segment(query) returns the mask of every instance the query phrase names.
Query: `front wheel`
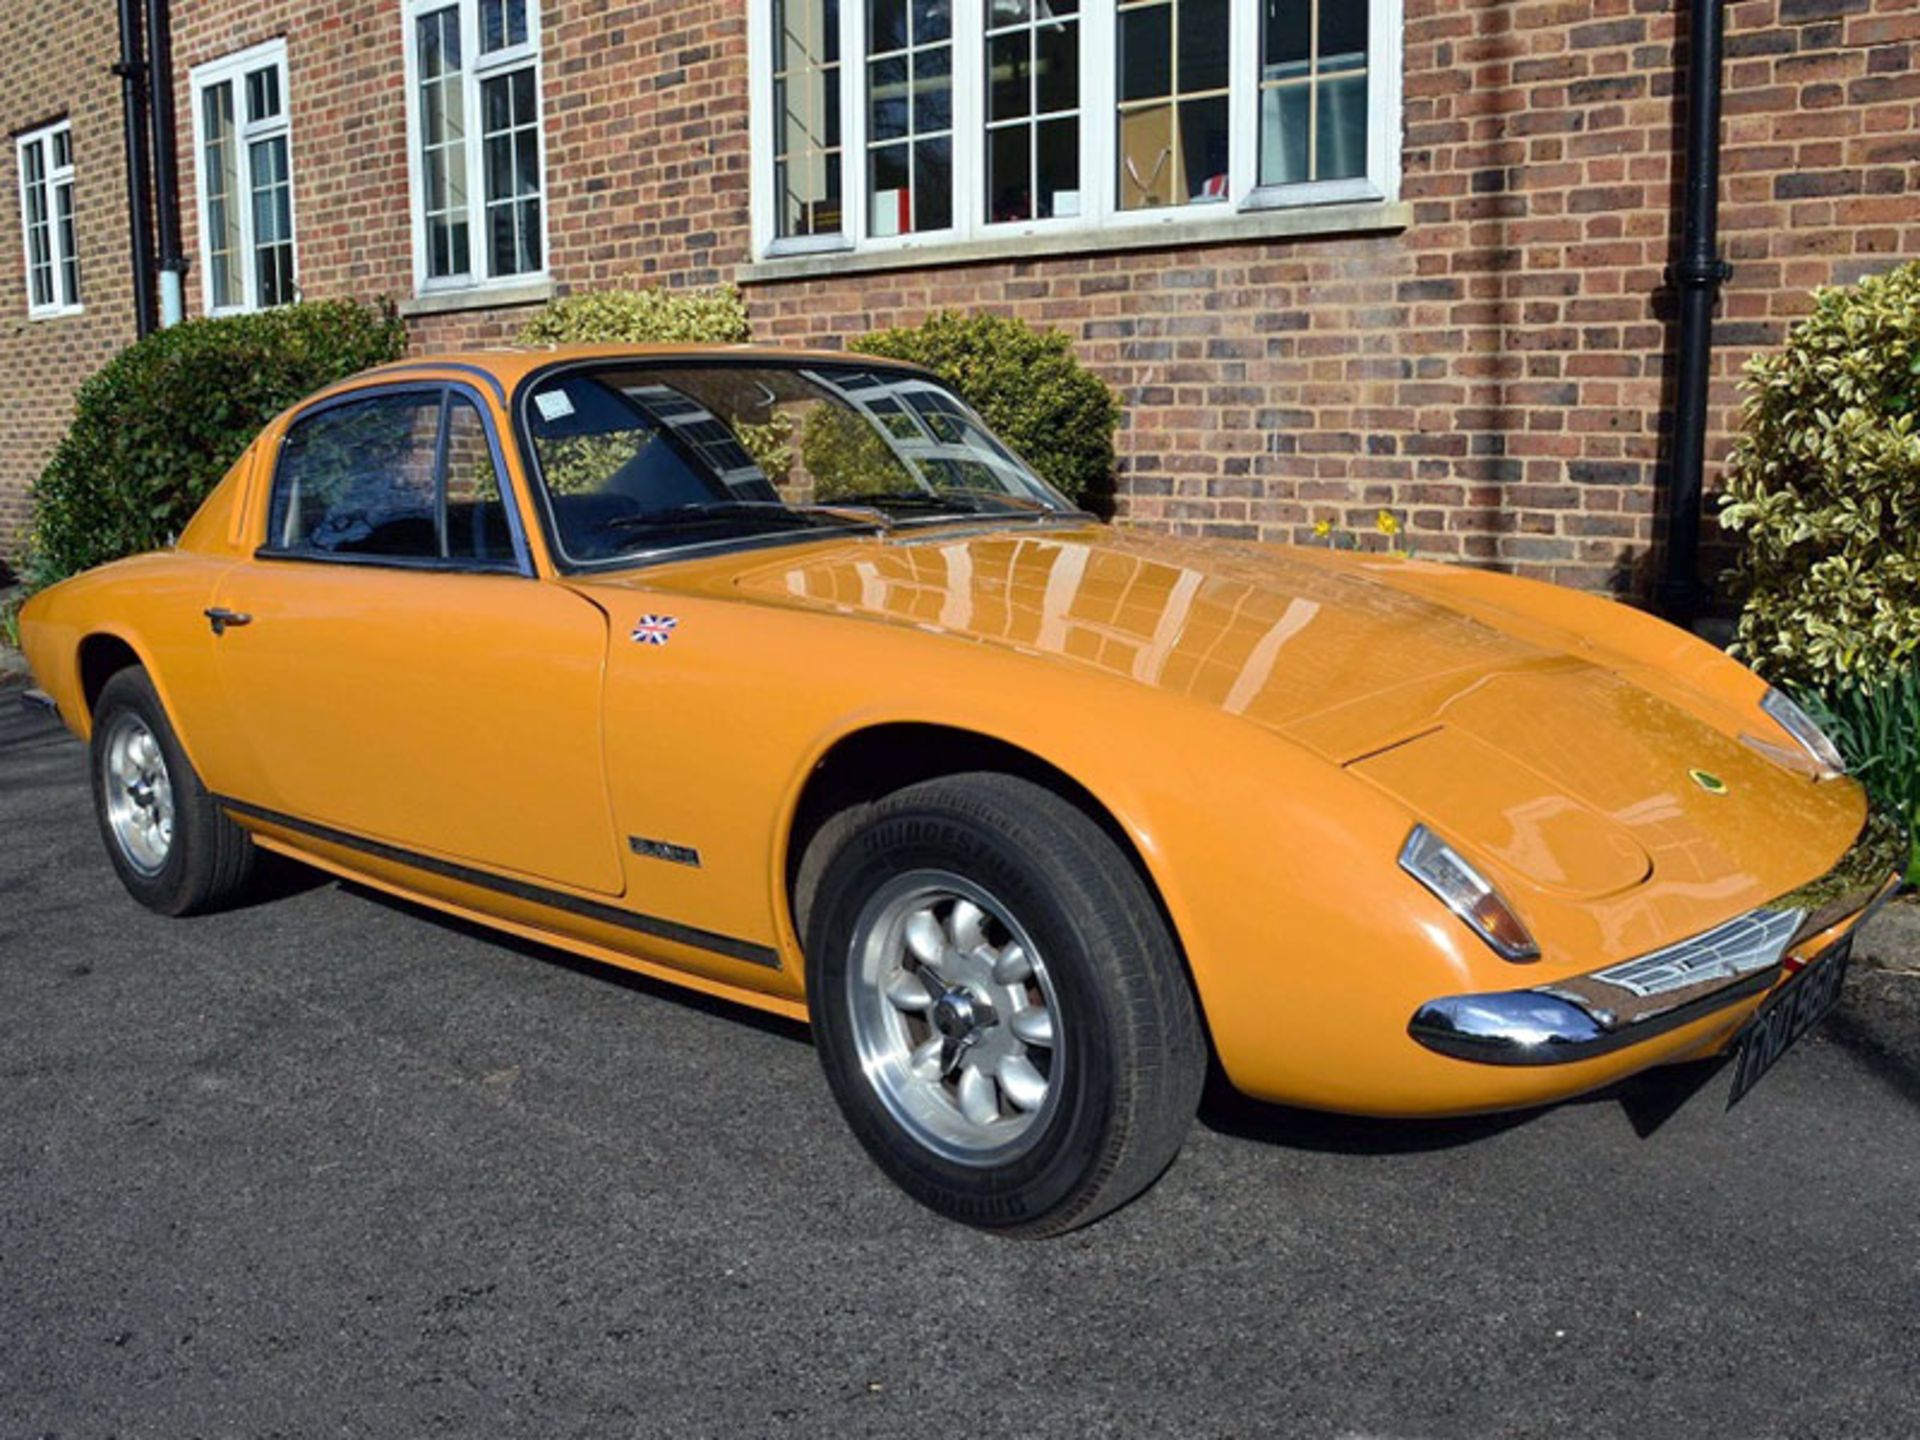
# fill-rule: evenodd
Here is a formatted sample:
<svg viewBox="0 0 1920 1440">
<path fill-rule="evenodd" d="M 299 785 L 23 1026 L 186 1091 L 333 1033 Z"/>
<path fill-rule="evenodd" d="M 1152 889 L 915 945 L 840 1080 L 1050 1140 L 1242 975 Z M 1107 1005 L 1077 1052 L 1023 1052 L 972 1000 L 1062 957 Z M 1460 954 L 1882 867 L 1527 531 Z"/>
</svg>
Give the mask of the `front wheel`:
<svg viewBox="0 0 1920 1440">
<path fill-rule="evenodd" d="M 835 1097 L 860 1141 L 903 1189 L 948 1218 L 1003 1232 L 1043 1236 L 1090 1222 L 1144 1190 L 1175 1157 L 1195 1112 L 1205 1073 L 1205 1041 L 1183 965 L 1156 903 L 1125 853 L 1084 812 L 1043 787 L 1011 776 L 982 773 L 947 777 L 908 787 L 878 802 L 827 858 L 809 914 L 809 992 L 818 1049 Z"/>
</svg>

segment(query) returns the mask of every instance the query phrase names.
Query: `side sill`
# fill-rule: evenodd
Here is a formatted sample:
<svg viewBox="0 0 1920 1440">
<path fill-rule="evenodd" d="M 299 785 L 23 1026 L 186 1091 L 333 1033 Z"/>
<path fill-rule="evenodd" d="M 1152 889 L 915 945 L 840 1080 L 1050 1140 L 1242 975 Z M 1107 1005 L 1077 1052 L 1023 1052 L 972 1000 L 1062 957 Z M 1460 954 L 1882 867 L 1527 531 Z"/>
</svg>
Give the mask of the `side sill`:
<svg viewBox="0 0 1920 1440">
<path fill-rule="evenodd" d="M 611 905 L 424 854 L 222 796 L 214 796 L 216 803 L 239 819 L 249 819 L 461 883 L 684 946 L 778 971 L 783 968 L 777 951 L 768 946 Z"/>
<path fill-rule="evenodd" d="M 357 870 L 276 836 L 255 834 L 255 844 L 348 881 L 436 911 L 459 917 L 484 928 L 515 936 L 646 977 L 672 987 L 694 992 L 805 1026 L 810 1018 L 804 1001 L 733 984 L 693 972 L 663 965 L 574 936 L 488 913 Z"/>
</svg>

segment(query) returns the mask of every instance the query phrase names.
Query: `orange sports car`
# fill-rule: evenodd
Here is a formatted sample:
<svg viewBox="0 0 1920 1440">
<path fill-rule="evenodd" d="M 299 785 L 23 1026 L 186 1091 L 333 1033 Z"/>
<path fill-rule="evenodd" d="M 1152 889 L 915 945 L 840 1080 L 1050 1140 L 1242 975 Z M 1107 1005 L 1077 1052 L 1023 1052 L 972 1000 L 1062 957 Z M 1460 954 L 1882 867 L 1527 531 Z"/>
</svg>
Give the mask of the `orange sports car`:
<svg viewBox="0 0 1920 1440">
<path fill-rule="evenodd" d="M 451 356 L 388 365 L 321 392 L 265 427 L 171 549 L 109 564 L 33 596 L 20 624 L 45 699 L 86 740 L 106 853 L 134 898 L 167 915 L 212 907 L 236 894 L 260 848 L 559 947 L 811 1022 L 828 1083 L 861 1142 L 905 1189 L 946 1216 L 1006 1232 L 1049 1233 L 1091 1220 L 1145 1188 L 1176 1155 L 1212 1057 L 1239 1090 L 1268 1101 L 1380 1116 L 1432 1116 L 1531 1106 L 1590 1091 L 1650 1066 L 1737 1050 L 1740 1091 L 1836 998 L 1852 930 L 1893 879 L 1820 907 L 1795 897 L 1849 857 L 1868 810 L 1827 739 L 1787 698 L 1692 636 L 1607 600 L 1476 570 L 1382 555 L 1171 539 L 1113 527 L 1071 507 L 928 372 L 868 358 L 760 348 L 596 348 Z"/>
</svg>

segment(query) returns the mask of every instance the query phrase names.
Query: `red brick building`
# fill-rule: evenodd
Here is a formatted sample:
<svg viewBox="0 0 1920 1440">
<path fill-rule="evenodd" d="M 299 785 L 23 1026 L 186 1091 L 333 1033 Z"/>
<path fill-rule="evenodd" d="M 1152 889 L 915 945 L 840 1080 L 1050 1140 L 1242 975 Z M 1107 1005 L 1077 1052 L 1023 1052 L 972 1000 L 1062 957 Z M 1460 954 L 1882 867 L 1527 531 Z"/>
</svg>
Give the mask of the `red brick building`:
<svg viewBox="0 0 1920 1440">
<path fill-rule="evenodd" d="M 1365 528 L 1380 505 L 1405 513 L 1417 551 L 1462 555 L 1584 585 L 1644 590 L 1655 530 L 1674 338 L 1665 272 L 1676 247 L 1684 6 L 1664 0 L 338 0 L 172 0 L 173 92 L 188 314 L 342 294 L 398 300 L 420 350 L 505 339 L 547 295 L 632 281 L 743 286 L 758 338 L 828 345 L 944 307 L 991 308 L 1062 329 L 1126 400 L 1119 509 L 1145 525 L 1303 539 L 1317 518 Z M 1741 361 L 1779 340 L 1816 285 L 1846 281 L 1920 253 L 1920 0 L 1738 0 L 1728 6 L 1721 227 L 1733 273 L 1718 313 L 1710 454 L 1723 452 Z M 12 399 L 0 421 L 0 554 L 19 550 L 27 487 L 58 435 L 77 382 L 134 332 L 114 5 L 5 3 L 1 92 L 20 211 L 13 263 L 0 265 L 0 356 Z"/>
</svg>

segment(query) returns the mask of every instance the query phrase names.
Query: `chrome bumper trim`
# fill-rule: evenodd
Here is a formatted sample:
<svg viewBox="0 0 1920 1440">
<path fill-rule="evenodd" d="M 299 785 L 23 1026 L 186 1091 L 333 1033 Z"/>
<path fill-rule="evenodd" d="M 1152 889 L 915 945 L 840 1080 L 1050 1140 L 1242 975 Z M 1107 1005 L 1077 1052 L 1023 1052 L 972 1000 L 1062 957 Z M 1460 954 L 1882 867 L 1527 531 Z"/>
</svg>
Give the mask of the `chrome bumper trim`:
<svg viewBox="0 0 1920 1440">
<path fill-rule="evenodd" d="M 47 693 L 38 689 L 27 689 L 20 694 L 19 701 L 22 708 L 27 709 L 40 710 L 57 716 L 58 712 L 57 702 Z"/>
<path fill-rule="evenodd" d="M 1425 1047 L 1447 1056 L 1486 1064 L 1525 1066 L 1563 1064 L 1597 1057 L 1653 1038 L 1770 990 L 1780 979 L 1789 957 L 1811 960 L 1797 948 L 1819 936 L 1832 936 L 1817 954 L 1849 943 L 1857 929 L 1902 888 L 1897 875 L 1871 891 L 1811 915 L 1801 910 L 1764 907 L 1696 937 L 1624 963 L 1530 989 L 1444 997 L 1422 1005 L 1409 1023 L 1409 1035 Z"/>
</svg>

